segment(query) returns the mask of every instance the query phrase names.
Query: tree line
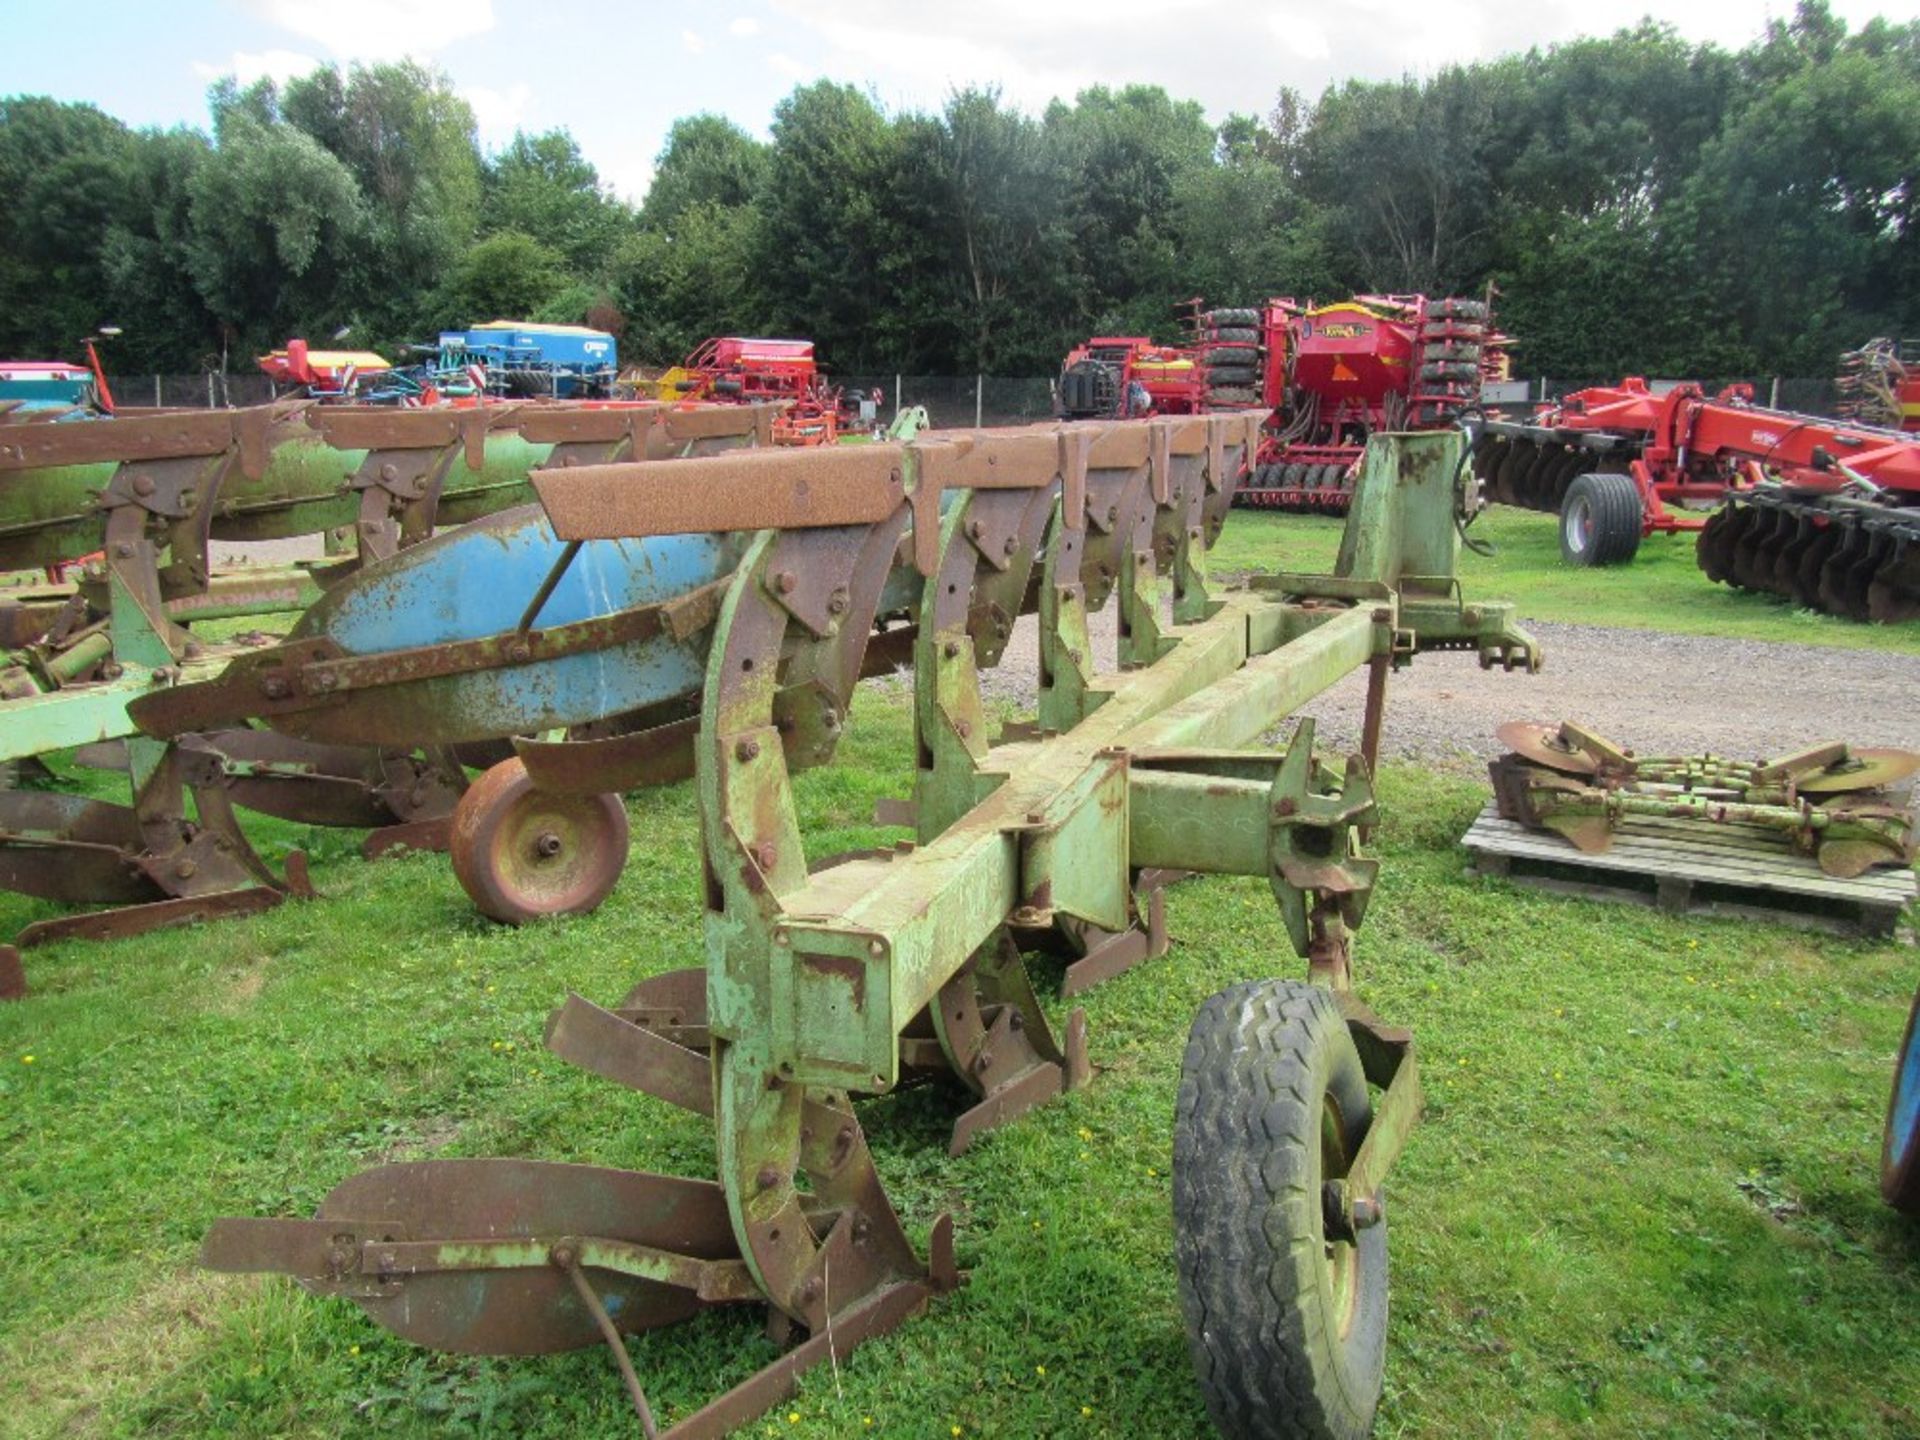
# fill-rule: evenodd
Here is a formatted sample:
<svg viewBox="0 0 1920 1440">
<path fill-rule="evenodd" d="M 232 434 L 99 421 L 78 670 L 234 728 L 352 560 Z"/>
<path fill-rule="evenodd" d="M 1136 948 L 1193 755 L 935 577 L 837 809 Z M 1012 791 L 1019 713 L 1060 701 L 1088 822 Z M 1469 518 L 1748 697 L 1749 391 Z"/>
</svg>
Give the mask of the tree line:
<svg viewBox="0 0 1920 1440">
<path fill-rule="evenodd" d="M 1201 104 L 1148 86 L 1096 87 L 1028 116 L 981 87 L 954 92 L 939 111 L 888 113 L 859 88 L 819 81 L 780 100 L 765 142 L 714 114 L 677 120 L 638 207 L 613 197 L 565 130 L 518 137 L 496 154 L 480 147 L 471 111 L 443 77 L 410 63 L 321 69 L 284 83 L 215 84 L 211 129 L 132 130 L 94 107 L 25 96 L 0 101 L 0 356 L 66 357 L 100 323 L 121 326 L 113 368 L 136 372 L 233 367 L 295 335 L 398 355 L 444 326 L 507 316 L 615 329 L 626 359 L 671 363 L 710 333 L 810 335 L 838 371 L 1040 375 L 1088 333 L 1177 335 L 1176 306 L 1193 295 L 1240 306 L 1274 294 L 1334 298 L 1365 291 L 1478 294 L 1492 284 L 1522 372 L 1563 376 L 1830 374 L 1836 353 L 1872 336 L 1920 330 L 1920 25 L 1871 21 L 1853 32 L 1818 0 L 1741 49 L 1688 41 L 1657 24 L 1390 82 L 1347 80 L 1312 99 L 1283 89 L 1269 114 L 1209 123 Z"/>
</svg>

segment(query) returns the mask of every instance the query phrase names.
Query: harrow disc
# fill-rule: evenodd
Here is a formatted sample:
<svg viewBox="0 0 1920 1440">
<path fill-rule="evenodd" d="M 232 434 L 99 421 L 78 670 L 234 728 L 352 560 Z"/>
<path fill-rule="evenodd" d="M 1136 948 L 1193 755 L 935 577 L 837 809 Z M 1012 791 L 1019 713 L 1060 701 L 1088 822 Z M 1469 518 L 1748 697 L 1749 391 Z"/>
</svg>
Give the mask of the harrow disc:
<svg viewBox="0 0 1920 1440">
<path fill-rule="evenodd" d="M 1889 748 L 1863 748 L 1850 751 L 1848 758 L 1824 772 L 1798 781 L 1797 789 L 1803 793 L 1814 794 L 1840 793 L 1881 788 L 1895 784 L 1920 770 L 1920 754 Z"/>
<path fill-rule="evenodd" d="M 1563 738 L 1561 725 L 1511 720 L 1496 728 L 1496 737 L 1513 752 L 1532 762 L 1569 774 L 1590 775 L 1597 773 L 1598 763 L 1595 757 Z"/>
<path fill-rule="evenodd" d="M 456 876 L 477 908 L 495 921 L 518 925 L 543 916 L 586 913 L 595 909 L 613 888 L 625 864 L 630 830 L 625 809 L 618 795 L 563 795 L 538 788 L 517 757 L 492 767 L 468 790 L 455 808 L 450 852 Z"/>
<path fill-rule="evenodd" d="M 1920 516 L 1913 507 L 1765 487 L 1725 505 L 1711 517 L 1701 535 L 1697 551 L 1698 564 L 1709 579 L 1752 590 L 1775 594 L 1797 605 L 1863 622 L 1892 624 L 1920 618 Z"/>
</svg>

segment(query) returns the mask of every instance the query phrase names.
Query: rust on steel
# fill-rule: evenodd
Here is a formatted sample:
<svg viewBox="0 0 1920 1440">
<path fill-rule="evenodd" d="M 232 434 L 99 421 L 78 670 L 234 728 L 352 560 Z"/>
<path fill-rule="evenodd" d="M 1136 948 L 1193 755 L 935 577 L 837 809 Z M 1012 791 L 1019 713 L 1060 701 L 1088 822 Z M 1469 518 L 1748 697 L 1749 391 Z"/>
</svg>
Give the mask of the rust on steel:
<svg viewBox="0 0 1920 1440">
<path fill-rule="evenodd" d="M 297 413 L 286 407 L 257 407 L 233 411 L 193 411 L 115 420 L 110 424 L 9 426 L 0 432 L 0 472 L 85 463 L 140 462 L 219 455 L 231 450 L 240 452 L 250 479 L 264 472 L 266 431 L 272 423 Z"/>
<path fill-rule="evenodd" d="M 720 531 L 800 529 L 875 523 L 900 506 L 912 474 L 917 553 L 923 551 L 945 490 L 1039 490 L 1064 477 L 1073 484 L 1066 498 L 1073 519 L 1083 513 L 1085 470 L 1151 468 L 1155 499 L 1165 504 L 1173 456 L 1220 456 L 1228 444 L 1247 445 L 1257 430 L 1259 414 L 1239 412 L 1216 416 L 1176 417 L 1147 423 L 1093 422 L 1001 432 L 938 432 L 908 443 L 810 451 L 798 456 L 776 451 L 751 451 L 676 461 L 670 471 L 642 461 L 535 471 L 532 482 L 559 538 L 581 540 Z"/>
<path fill-rule="evenodd" d="M 822 448 L 780 457 L 785 463 L 771 469 L 750 465 L 751 452 L 659 462 L 648 461 L 536 471 L 532 480 L 558 537 L 569 541 L 687 533 L 873 524 L 891 514 L 905 498 L 899 446 Z"/>
</svg>

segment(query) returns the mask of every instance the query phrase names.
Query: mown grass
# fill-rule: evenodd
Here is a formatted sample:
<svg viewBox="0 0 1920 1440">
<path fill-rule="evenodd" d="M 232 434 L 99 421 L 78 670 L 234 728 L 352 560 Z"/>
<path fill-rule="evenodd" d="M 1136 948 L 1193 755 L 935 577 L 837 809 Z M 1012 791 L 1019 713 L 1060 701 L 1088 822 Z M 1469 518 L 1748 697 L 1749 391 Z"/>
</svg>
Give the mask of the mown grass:
<svg viewBox="0 0 1920 1440">
<path fill-rule="evenodd" d="M 1880 1120 L 1916 964 L 1913 950 L 1545 897 L 1464 876 L 1456 841 L 1483 799 L 1478 786 L 1397 768 L 1384 775 L 1383 879 L 1360 944 L 1361 989 L 1382 1014 L 1417 1028 L 1430 1107 L 1392 1183 L 1393 1315 L 1381 1436 L 1912 1436 L 1920 1432 L 1920 1230 L 1880 1206 L 1875 1189 Z M 35 996 L 0 1015 L 0 1436 L 626 1436 L 637 1432 L 605 1353 L 483 1361 L 425 1352 L 384 1334 L 345 1302 L 312 1300 L 284 1281 L 204 1276 L 192 1267 L 199 1236 L 217 1215 L 306 1215 L 338 1179 L 386 1159 L 503 1154 L 711 1175 L 706 1123 L 557 1063 L 539 1045 L 544 1016 L 571 989 L 610 1004 L 638 977 L 701 962 L 696 817 L 687 785 L 632 797 L 634 849 L 622 886 L 597 915 L 512 932 L 476 920 L 439 856 L 362 864 L 343 837 L 263 824 L 264 849 L 312 844 L 323 898 L 246 921 L 28 955 Z M 1203 880 L 1171 892 L 1175 951 L 1086 996 L 1097 1082 L 946 1159 L 953 1096 L 914 1091 L 862 1109 L 884 1176 L 916 1240 L 949 1209 L 971 1285 L 901 1331 L 806 1379 L 798 1399 L 748 1432 L 786 1435 L 1195 1437 L 1210 1433 L 1187 1362 L 1171 1266 L 1168 1164 L 1173 1097 L 1185 1027 L 1204 996 L 1243 977 L 1298 974 L 1262 882 Z M 898 837 L 867 823 L 874 799 L 909 787 L 910 719 L 898 695 L 864 695 L 837 765 L 799 783 L 810 847 L 817 855 Z M 656 1408 L 677 1417 L 773 1356 L 751 1319 L 730 1314 L 634 1342 Z M 9 928 L 44 907 L 0 900 Z"/>
<path fill-rule="evenodd" d="M 1785 599 L 1711 583 L 1698 568 L 1691 534 L 1656 535 L 1646 539 L 1631 564 L 1600 569 L 1567 567 L 1560 560 L 1557 517 L 1496 504 L 1482 515 L 1469 533 L 1495 547 L 1493 556 L 1463 553 L 1459 572 L 1468 595 L 1513 600 L 1523 618 L 1851 648 L 1920 653 L 1920 624 L 1870 625 L 1795 607 Z M 1289 571 L 1330 566 L 1337 552 L 1342 522 L 1336 518 L 1237 510 L 1212 554 L 1211 564 L 1223 574 L 1274 568 L 1276 554 Z"/>
</svg>

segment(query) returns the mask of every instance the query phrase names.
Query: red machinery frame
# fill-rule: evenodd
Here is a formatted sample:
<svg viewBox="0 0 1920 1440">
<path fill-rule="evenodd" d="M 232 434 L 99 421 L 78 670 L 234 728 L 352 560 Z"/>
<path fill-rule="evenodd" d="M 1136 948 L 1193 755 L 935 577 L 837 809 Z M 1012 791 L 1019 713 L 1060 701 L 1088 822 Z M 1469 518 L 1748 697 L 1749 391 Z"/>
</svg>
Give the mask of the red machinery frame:
<svg viewBox="0 0 1920 1440">
<path fill-rule="evenodd" d="M 1477 400 L 1483 380 L 1505 377 L 1509 340 L 1493 329 L 1488 302 L 1414 294 L 1364 295 L 1326 305 L 1284 297 L 1271 298 L 1257 313 L 1259 388 L 1255 401 L 1273 411 L 1249 484 L 1238 493 L 1237 502 L 1254 507 L 1344 512 L 1350 500 L 1352 472 L 1371 433 L 1387 430 L 1422 430 L 1448 427 Z M 1229 344 L 1215 344 L 1206 353 L 1236 358 Z M 1233 333 L 1233 327 L 1214 325 L 1213 335 Z"/>
<path fill-rule="evenodd" d="M 1560 510 L 1572 481 L 1594 470 L 1630 475 L 1642 502 L 1642 534 L 1703 529 L 1708 517 L 1678 508 L 1690 502 L 1717 502 L 1771 480 L 1814 491 L 1836 492 L 1857 476 L 1881 489 L 1920 499 L 1920 441 L 1896 431 L 1753 405 L 1751 385 L 1730 385 L 1710 398 L 1700 385 L 1685 382 L 1656 395 L 1642 377 L 1629 377 L 1617 384 L 1573 392 L 1527 421 L 1488 421 L 1476 451 L 1476 463 L 1493 499 L 1532 508 Z"/>
<path fill-rule="evenodd" d="M 835 443 L 839 437 L 844 408 L 841 388 L 829 384 L 819 369 L 812 340 L 726 336 L 708 338 L 674 371 L 661 378 L 662 398 L 737 404 L 779 403 L 784 406 L 773 422 L 772 441 L 777 445 L 808 446 Z"/>
</svg>

